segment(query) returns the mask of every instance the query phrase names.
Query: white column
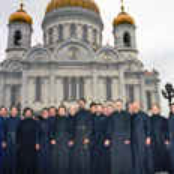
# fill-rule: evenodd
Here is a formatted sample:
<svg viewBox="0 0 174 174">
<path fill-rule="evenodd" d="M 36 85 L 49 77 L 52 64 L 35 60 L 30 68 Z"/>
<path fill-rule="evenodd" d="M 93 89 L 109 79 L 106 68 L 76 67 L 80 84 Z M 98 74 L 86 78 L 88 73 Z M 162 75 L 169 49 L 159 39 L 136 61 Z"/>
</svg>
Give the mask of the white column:
<svg viewBox="0 0 174 174">
<path fill-rule="evenodd" d="M 5 105 L 6 107 L 10 107 L 11 103 L 11 85 L 7 85 L 5 89 L 6 93 L 5 91 L 5 96 L 6 100 Z"/>
<path fill-rule="evenodd" d="M 4 98 L 4 94 L 5 90 L 4 92 L 5 89 L 4 84 L 5 86 L 4 80 L 4 76 L 1 76 L 0 79 L 0 104 L 3 105 L 5 101 Z"/>
<path fill-rule="evenodd" d="M 28 103 L 27 102 L 28 95 L 26 94 L 28 94 L 28 90 L 27 77 L 27 72 L 25 71 L 23 71 L 22 80 L 22 90 L 21 95 L 22 93 L 21 98 L 22 109 L 23 108 L 25 108 L 26 107 Z"/>
<path fill-rule="evenodd" d="M 125 84 L 125 80 L 124 69 L 121 68 L 119 72 L 119 98 L 123 100 L 123 103 L 126 104 L 126 93 Z"/>
<path fill-rule="evenodd" d="M 55 95 L 54 94 L 55 90 L 54 85 L 55 87 L 54 80 L 55 79 L 53 75 L 54 74 L 51 74 L 50 79 L 50 100 L 49 100 L 51 105 L 55 105 L 54 104 Z"/>
<path fill-rule="evenodd" d="M 99 92 L 97 88 L 98 84 L 97 83 L 97 79 L 98 75 L 97 77 L 97 72 L 95 68 L 94 67 L 92 74 L 92 90 L 93 100 L 97 100 L 98 92 Z"/>
<path fill-rule="evenodd" d="M 119 82 L 117 78 L 113 78 L 112 83 L 113 81 L 112 88 L 112 99 L 115 100 L 118 98 L 119 98 Z"/>
<path fill-rule="evenodd" d="M 141 91 L 140 99 L 142 107 L 144 110 L 147 110 L 147 104 L 146 99 L 145 86 L 145 81 L 143 77 L 141 75 L 140 79 L 141 77 L 140 82 L 140 87 L 141 85 L 140 89 L 141 87 L 140 91 Z"/>
<path fill-rule="evenodd" d="M 93 86 L 91 85 L 92 83 L 92 79 L 90 78 L 85 78 L 85 80 L 84 89 L 85 97 L 89 103 L 90 102 L 92 101 L 93 93 Z"/>
</svg>

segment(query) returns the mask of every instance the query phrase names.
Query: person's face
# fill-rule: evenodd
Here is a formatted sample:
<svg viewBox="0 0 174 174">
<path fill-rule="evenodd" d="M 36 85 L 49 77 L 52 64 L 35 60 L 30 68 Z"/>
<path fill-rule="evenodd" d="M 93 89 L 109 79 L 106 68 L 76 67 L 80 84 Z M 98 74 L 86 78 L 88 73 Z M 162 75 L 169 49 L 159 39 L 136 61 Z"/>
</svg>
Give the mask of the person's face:
<svg viewBox="0 0 174 174">
<path fill-rule="evenodd" d="M 131 115 L 134 111 L 133 104 L 129 104 L 128 109 L 128 110 Z"/>
<path fill-rule="evenodd" d="M 82 100 L 81 99 L 78 103 L 80 108 L 83 108 L 81 109 L 85 108 L 85 102 Z"/>
<path fill-rule="evenodd" d="M 133 104 L 133 111 L 134 113 L 138 113 L 140 110 L 140 103 L 136 102 Z"/>
<path fill-rule="evenodd" d="M 78 106 L 74 106 L 76 105 L 72 106 L 71 106 L 69 110 L 69 112 L 71 116 L 75 116 L 78 110 Z"/>
<path fill-rule="evenodd" d="M 116 111 L 122 111 L 123 107 L 123 106 L 122 102 L 118 101 L 118 103 L 117 101 L 115 105 Z"/>
<path fill-rule="evenodd" d="M 103 113 L 103 109 L 102 105 L 97 105 L 96 108 L 96 112 L 99 114 Z"/>
<path fill-rule="evenodd" d="M 107 107 L 103 107 L 103 114 L 107 116 L 108 114 L 108 108 Z"/>
<path fill-rule="evenodd" d="M 91 105 L 90 112 L 93 114 L 97 113 L 96 112 L 96 106 L 94 104 L 92 107 Z"/>
<path fill-rule="evenodd" d="M 50 108 L 49 111 L 49 116 L 52 116 L 50 117 L 55 116 L 56 116 L 56 109 L 54 108 Z"/>
<path fill-rule="evenodd" d="M 171 106 L 171 111 L 174 115 L 174 104 L 172 105 Z"/>
<path fill-rule="evenodd" d="M 58 113 L 59 116 L 65 116 L 66 114 L 66 109 L 64 108 L 59 108 Z"/>
<path fill-rule="evenodd" d="M 16 117 L 18 114 L 18 109 L 16 108 L 12 108 L 11 111 L 11 115 L 12 117 Z"/>
<path fill-rule="evenodd" d="M 33 116 L 32 111 L 31 110 L 27 110 L 25 113 L 25 117 L 28 118 L 34 117 Z"/>
<path fill-rule="evenodd" d="M 43 117 L 41 118 L 47 119 L 49 116 L 49 112 L 47 110 L 43 110 L 41 116 Z"/>
<path fill-rule="evenodd" d="M 151 110 L 152 114 L 156 115 L 160 113 L 160 111 L 159 106 L 158 108 L 155 104 L 154 107 L 153 105 Z"/>
<path fill-rule="evenodd" d="M 4 117 L 6 117 L 8 113 L 7 109 L 6 108 L 2 108 L 1 111 L 1 115 Z"/>
<path fill-rule="evenodd" d="M 107 109 L 107 116 L 109 116 L 114 112 L 114 108 L 112 106 L 108 106 Z"/>
</svg>

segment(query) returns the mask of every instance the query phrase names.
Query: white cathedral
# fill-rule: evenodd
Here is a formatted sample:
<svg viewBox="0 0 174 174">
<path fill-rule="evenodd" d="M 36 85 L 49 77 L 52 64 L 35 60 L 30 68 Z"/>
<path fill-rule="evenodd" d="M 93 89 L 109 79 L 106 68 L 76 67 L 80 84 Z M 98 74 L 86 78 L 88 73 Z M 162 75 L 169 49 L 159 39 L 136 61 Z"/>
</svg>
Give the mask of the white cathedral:
<svg viewBox="0 0 174 174">
<path fill-rule="evenodd" d="M 99 9 L 96 3 L 92 0 L 51 0 L 47 6 L 45 16 L 42 23 L 43 37 L 43 45 L 31 46 L 32 28 L 32 17 L 24 10 L 23 3 L 18 10 L 10 16 L 8 28 L 9 30 L 8 39 L 8 43 L 6 51 L 6 57 L 0 66 L 0 104 L 9 107 L 13 105 L 19 105 L 23 108 L 28 106 L 38 110 L 44 107 L 52 106 L 57 106 L 63 102 L 72 102 L 80 98 L 86 98 L 88 102 L 95 100 L 102 101 L 112 101 L 121 98 L 125 104 L 136 100 L 140 102 L 146 111 L 149 109 L 152 103 L 160 104 L 159 83 L 159 74 L 155 69 L 152 72 L 146 71 L 141 60 L 139 58 L 136 42 L 136 25 L 134 19 L 125 11 L 122 3 L 121 11 L 113 21 L 113 28 L 114 46 L 102 46 L 102 41 L 103 23 Z"/>
</svg>

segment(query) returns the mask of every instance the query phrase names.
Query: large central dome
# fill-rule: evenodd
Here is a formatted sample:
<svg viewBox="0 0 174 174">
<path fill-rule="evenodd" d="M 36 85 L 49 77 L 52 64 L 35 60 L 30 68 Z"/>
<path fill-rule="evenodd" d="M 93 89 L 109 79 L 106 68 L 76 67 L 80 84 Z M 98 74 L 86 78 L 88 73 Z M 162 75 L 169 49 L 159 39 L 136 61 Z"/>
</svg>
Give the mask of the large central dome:
<svg viewBox="0 0 174 174">
<path fill-rule="evenodd" d="M 48 13 L 56 9 L 62 8 L 65 7 L 78 7 L 86 9 L 93 11 L 97 13 L 99 13 L 99 9 L 96 3 L 92 0 L 51 0 L 47 6 L 46 11 L 46 13 Z"/>
</svg>

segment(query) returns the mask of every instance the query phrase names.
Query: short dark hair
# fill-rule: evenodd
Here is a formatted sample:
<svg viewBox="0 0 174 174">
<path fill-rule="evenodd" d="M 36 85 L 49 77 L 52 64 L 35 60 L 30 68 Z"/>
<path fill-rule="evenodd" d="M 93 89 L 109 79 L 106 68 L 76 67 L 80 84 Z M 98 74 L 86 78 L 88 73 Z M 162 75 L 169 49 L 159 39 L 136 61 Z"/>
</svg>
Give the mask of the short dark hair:
<svg viewBox="0 0 174 174">
<path fill-rule="evenodd" d="M 42 108 L 41 112 L 45 111 L 49 111 L 49 109 L 45 107 L 46 108 Z"/>
<path fill-rule="evenodd" d="M 32 108 L 28 107 L 26 107 L 25 109 L 24 107 L 23 114 L 25 117 L 26 112 L 29 111 L 33 114 L 31 115 L 34 115 L 34 110 Z"/>
<path fill-rule="evenodd" d="M 19 108 L 16 106 L 11 106 L 10 109 L 10 111 L 15 108 L 15 110 L 16 108 L 19 113 Z"/>
<path fill-rule="evenodd" d="M 97 103 L 93 102 L 90 103 L 90 108 L 91 108 L 97 105 Z"/>
<path fill-rule="evenodd" d="M 7 111 L 9 110 L 4 106 L 2 106 L 1 105 L 0 110 L 5 109 Z"/>
<path fill-rule="evenodd" d="M 78 101 L 83 101 L 85 104 L 87 102 L 85 98 L 81 98 L 77 101 L 80 102 Z"/>
<path fill-rule="evenodd" d="M 65 109 L 65 111 L 67 111 L 67 107 L 64 105 L 60 105 L 58 108 L 58 112 L 61 108 Z"/>
<path fill-rule="evenodd" d="M 52 109 L 56 109 L 55 110 L 57 113 L 57 108 L 54 106 L 52 106 L 48 108 L 48 110 Z"/>
</svg>

